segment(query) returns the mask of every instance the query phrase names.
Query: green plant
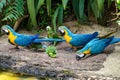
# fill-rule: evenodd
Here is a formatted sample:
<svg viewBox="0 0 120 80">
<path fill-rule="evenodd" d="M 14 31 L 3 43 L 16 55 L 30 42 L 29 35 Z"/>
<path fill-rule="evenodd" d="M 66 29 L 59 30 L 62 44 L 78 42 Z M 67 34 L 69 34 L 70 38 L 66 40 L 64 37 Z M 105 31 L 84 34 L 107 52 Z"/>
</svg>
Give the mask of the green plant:
<svg viewBox="0 0 120 80">
<path fill-rule="evenodd" d="M 55 46 L 49 46 L 46 48 L 46 52 L 48 55 L 49 56 L 53 58 L 55 58 L 57 53 L 57 50 Z"/>
<path fill-rule="evenodd" d="M 16 0 L 12 2 L 12 0 L 10 3 L 7 7 L 3 13 L 4 15 L 5 13 L 5 17 L 1 20 L 4 21 L 8 21 L 6 20 L 14 21 L 18 19 L 24 15 L 24 5 L 23 7 L 24 3 L 24 0 Z"/>
<path fill-rule="evenodd" d="M 120 19 L 119 18 L 120 14 L 120 10 L 119 12 L 120 8 L 120 0 L 116 0 L 115 3 L 116 9 L 116 13 L 112 14 L 117 16 L 115 18 L 110 20 L 111 21 L 116 21 L 116 22 L 120 27 Z M 112 0 L 112 1 L 113 1 L 114 0 Z"/>
<path fill-rule="evenodd" d="M 57 23 L 58 20 L 58 25 L 62 25 L 63 19 L 63 8 L 60 4 L 59 8 L 58 6 L 54 13 L 52 17 L 52 23 L 54 30 L 55 34 L 56 33 Z"/>
<path fill-rule="evenodd" d="M 86 3 L 85 0 L 72 0 L 72 4 L 73 6 L 74 12 L 77 18 L 80 23 L 84 23 L 83 22 L 88 20 L 88 16 L 86 15 L 92 15 L 90 13 L 92 12 L 94 15 L 96 19 L 102 18 L 104 10 L 104 0 L 88 0 Z"/>
<path fill-rule="evenodd" d="M 36 18 L 36 14 L 37 15 L 40 8 L 44 3 L 44 0 L 27 0 L 28 11 L 29 11 L 31 21 L 34 27 L 37 27 L 38 26 Z"/>
<path fill-rule="evenodd" d="M 28 11 L 30 15 L 30 18 L 29 23 L 33 22 L 32 23 L 32 25 L 35 27 L 39 26 L 43 26 L 47 24 L 52 25 L 53 25 L 54 31 L 55 33 L 56 31 L 57 25 L 62 25 L 63 21 L 63 9 L 66 9 L 67 4 L 68 0 L 62 0 L 62 4 L 59 4 L 60 1 L 56 3 L 53 3 L 53 7 L 52 4 L 52 0 L 27 0 Z M 49 24 L 47 21 L 47 20 L 50 22 Z M 46 15 L 46 11 L 47 9 L 47 13 Z M 54 7 L 56 8 L 51 8 Z M 56 4 L 58 5 L 55 5 Z M 50 19 L 47 19 L 48 18 Z"/>
<path fill-rule="evenodd" d="M 24 0 L 1 0 L 0 5 L 0 16 L 1 14 L 0 18 L 1 16 L 1 21 L 5 21 L 9 23 L 13 23 L 14 24 L 16 20 L 17 20 L 24 15 Z"/>
</svg>

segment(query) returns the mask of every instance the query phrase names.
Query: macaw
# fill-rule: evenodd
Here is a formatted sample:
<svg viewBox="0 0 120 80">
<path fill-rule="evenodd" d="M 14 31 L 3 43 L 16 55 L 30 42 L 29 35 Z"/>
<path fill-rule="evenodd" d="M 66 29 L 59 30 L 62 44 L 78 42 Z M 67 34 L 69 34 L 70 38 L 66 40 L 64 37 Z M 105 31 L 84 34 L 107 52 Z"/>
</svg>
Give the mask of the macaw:
<svg viewBox="0 0 120 80">
<path fill-rule="evenodd" d="M 50 26 L 48 26 L 46 27 L 47 35 L 48 38 L 52 38 L 57 39 L 55 38 L 59 39 L 62 39 L 62 37 L 61 37 L 56 33 L 54 32 Z M 57 45 L 58 42 L 53 42 L 54 45 Z"/>
<path fill-rule="evenodd" d="M 85 46 L 89 41 L 97 37 L 95 36 L 98 36 L 98 32 L 94 32 L 93 34 L 75 34 L 70 31 L 66 26 L 60 26 L 58 29 L 58 30 L 61 35 L 62 36 L 63 36 L 67 43 L 71 44 L 73 48 L 74 47 Z"/>
<path fill-rule="evenodd" d="M 29 46 L 33 41 L 39 37 L 39 34 L 33 35 L 28 35 L 16 33 L 9 25 L 3 25 L 1 29 L 1 32 L 6 33 L 8 35 L 8 39 L 9 43 L 10 43 L 16 46 L 15 48 L 19 49 L 18 48 L 18 46 Z"/>
<path fill-rule="evenodd" d="M 76 58 L 77 60 L 81 60 L 80 59 L 85 57 L 87 55 L 99 54 L 104 51 L 105 48 L 109 45 L 114 44 L 118 42 L 120 42 L 120 38 L 116 38 L 113 36 L 105 38 L 96 38 L 87 43 L 82 49 L 77 51 Z"/>
</svg>

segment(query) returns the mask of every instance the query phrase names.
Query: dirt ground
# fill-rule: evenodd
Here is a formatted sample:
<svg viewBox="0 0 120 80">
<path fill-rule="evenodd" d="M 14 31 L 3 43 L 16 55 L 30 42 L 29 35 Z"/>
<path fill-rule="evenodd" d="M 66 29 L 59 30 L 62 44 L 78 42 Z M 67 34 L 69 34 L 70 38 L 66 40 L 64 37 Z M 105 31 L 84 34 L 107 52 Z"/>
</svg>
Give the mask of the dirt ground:
<svg viewBox="0 0 120 80">
<path fill-rule="evenodd" d="M 34 75 L 46 76 L 44 72 L 44 70 L 56 71 L 68 71 L 76 75 L 80 78 L 81 74 L 82 75 L 88 76 L 88 74 L 94 77 L 96 77 L 92 75 L 100 75 L 99 77 L 100 79 L 102 75 L 103 76 L 106 78 L 108 78 L 104 76 L 111 76 L 112 74 L 112 78 L 116 77 L 120 77 L 118 71 L 120 67 L 118 64 L 120 63 L 119 59 L 118 53 L 120 52 L 119 49 L 120 49 L 119 44 L 119 43 L 117 44 L 108 46 L 104 53 L 97 55 L 91 56 L 85 59 L 78 61 L 75 60 L 76 51 L 65 51 L 67 50 L 65 49 L 70 47 L 67 43 L 63 42 L 56 46 L 58 51 L 57 56 L 57 58 L 51 58 L 44 52 L 35 52 L 21 47 L 20 46 L 21 50 L 15 50 L 13 45 L 9 44 L 7 40 L 7 36 L 2 36 L 0 39 L 0 67 L 8 68 L 15 71 L 20 72 L 26 73 Z M 98 31 L 100 36 L 101 35 L 106 34 L 116 29 L 113 27 L 106 28 L 95 24 L 90 26 L 84 25 L 78 25 L 78 23 L 76 22 L 68 22 L 64 24 L 64 25 L 68 26 L 72 32 L 77 33 L 92 33 L 96 31 Z M 115 34 L 116 37 L 120 37 L 119 30 Z M 50 75 L 47 77 L 55 76 L 54 74 Z M 43 70 L 43 74 L 41 71 L 39 74 L 39 70 Z M 58 73 L 59 77 L 61 74 L 60 72 L 60 74 Z M 37 72 L 35 72 L 36 69 Z M 31 71 L 32 69 L 33 71 Z M 55 74 L 57 74 L 56 72 Z"/>
</svg>

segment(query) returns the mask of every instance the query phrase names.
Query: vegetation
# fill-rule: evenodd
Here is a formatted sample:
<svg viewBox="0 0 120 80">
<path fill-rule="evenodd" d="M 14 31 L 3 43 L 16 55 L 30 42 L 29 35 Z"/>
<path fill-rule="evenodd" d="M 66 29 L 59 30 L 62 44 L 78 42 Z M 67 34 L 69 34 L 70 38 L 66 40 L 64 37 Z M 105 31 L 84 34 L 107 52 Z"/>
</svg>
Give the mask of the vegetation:
<svg viewBox="0 0 120 80">
<path fill-rule="evenodd" d="M 73 17 L 77 19 L 80 24 L 86 23 L 86 22 L 90 21 L 90 17 L 92 16 L 97 22 L 101 24 L 105 23 L 105 14 L 108 13 L 110 14 L 108 10 L 111 8 L 114 9 L 112 10 L 117 12 L 113 15 L 115 15 L 118 17 L 113 20 L 115 20 L 119 18 L 120 2 L 120 0 L 54 0 L 56 1 L 50 0 L 1 0 L 0 3 L 0 16 L 1 20 L 0 21 L 2 24 L 0 24 L 0 26 L 4 24 L 9 24 L 15 27 L 16 26 L 20 26 L 20 23 L 25 23 L 22 25 L 27 27 L 25 28 L 33 29 L 33 28 L 37 29 L 41 29 L 49 25 L 53 27 L 54 32 L 56 32 L 57 26 L 58 26 L 62 25 L 63 21 L 64 20 L 70 17 L 72 16 L 70 15 L 74 15 Z M 112 19 L 108 21 L 113 21 Z M 24 20 L 22 19 L 27 18 Z M 30 16 L 28 16 L 25 15 L 29 15 Z M 106 7 L 107 5 L 107 9 Z M 112 12 L 111 10 L 110 12 Z M 26 23 L 28 24 L 25 24 Z"/>
<path fill-rule="evenodd" d="M 46 49 L 46 53 L 47 53 L 49 57 L 54 58 L 56 57 L 57 51 L 56 47 L 54 46 L 48 46 Z"/>
</svg>

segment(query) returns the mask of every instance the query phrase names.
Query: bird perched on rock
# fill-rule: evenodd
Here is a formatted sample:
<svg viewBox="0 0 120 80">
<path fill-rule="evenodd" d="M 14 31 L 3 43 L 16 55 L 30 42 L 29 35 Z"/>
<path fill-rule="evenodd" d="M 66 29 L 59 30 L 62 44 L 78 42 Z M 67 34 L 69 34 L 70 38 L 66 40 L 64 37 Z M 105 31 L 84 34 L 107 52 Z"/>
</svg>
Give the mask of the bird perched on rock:
<svg viewBox="0 0 120 80">
<path fill-rule="evenodd" d="M 62 39 L 58 34 L 54 32 L 50 26 L 47 26 L 46 28 L 47 34 L 48 39 L 49 38 L 58 39 Z M 54 41 L 56 42 L 53 42 L 54 45 L 57 45 L 58 42 Z"/>
<path fill-rule="evenodd" d="M 66 26 L 60 26 L 58 29 L 59 33 L 63 36 L 67 43 L 71 44 L 73 48 L 74 47 L 77 47 L 84 46 L 91 40 L 95 38 L 96 38 L 96 37 L 98 34 L 98 32 L 94 32 L 93 34 L 75 34 L 70 31 Z"/>
<path fill-rule="evenodd" d="M 12 44 L 16 46 L 15 48 L 18 48 L 18 46 L 29 46 L 33 41 L 39 37 L 39 34 L 33 35 L 20 34 L 15 32 L 9 25 L 3 25 L 1 29 L 1 32 L 6 33 L 8 36 L 8 41 Z"/>
<path fill-rule="evenodd" d="M 109 45 L 114 44 L 118 42 L 120 42 L 120 38 L 116 38 L 113 36 L 105 38 L 96 38 L 92 40 L 88 43 L 80 50 L 78 50 L 76 55 L 76 59 L 79 60 L 82 58 L 83 58 L 87 55 L 99 54 L 104 51 L 105 48 Z"/>
</svg>

